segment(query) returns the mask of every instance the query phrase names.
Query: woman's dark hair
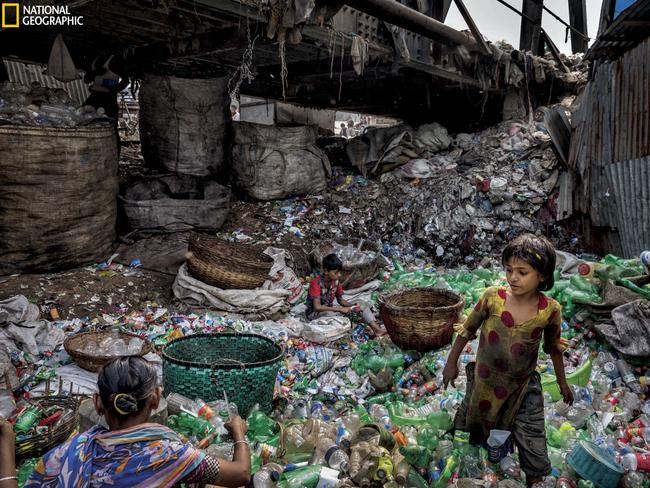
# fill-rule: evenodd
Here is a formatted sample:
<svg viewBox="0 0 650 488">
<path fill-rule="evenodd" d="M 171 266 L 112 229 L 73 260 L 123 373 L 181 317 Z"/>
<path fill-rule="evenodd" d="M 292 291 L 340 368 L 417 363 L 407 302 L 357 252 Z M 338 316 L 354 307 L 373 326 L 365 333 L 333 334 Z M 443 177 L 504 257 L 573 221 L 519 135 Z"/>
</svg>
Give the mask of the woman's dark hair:
<svg viewBox="0 0 650 488">
<path fill-rule="evenodd" d="M 343 266 L 343 262 L 341 260 L 336 254 L 332 253 L 324 257 L 322 262 L 323 268 L 326 271 L 338 270 L 342 270 Z"/>
<path fill-rule="evenodd" d="M 546 291 L 552 288 L 554 284 L 554 273 L 556 261 L 556 256 L 555 249 L 552 243 L 544 237 L 527 233 L 519 236 L 509 243 L 504 249 L 502 255 L 502 263 L 504 267 L 509 258 L 515 258 L 520 259 L 527 263 L 542 275 L 545 279 L 538 285 L 538 290 L 542 291 Z"/>
<path fill-rule="evenodd" d="M 139 412 L 145 408 L 147 401 L 154 391 L 158 383 L 157 373 L 153 366 L 146 360 L 138 356 L 116 358 L 102 366 L 98 374 L 98 383 L 99 395 L 104 406 L 116 417 L 126 417 Z"/>
</svg>

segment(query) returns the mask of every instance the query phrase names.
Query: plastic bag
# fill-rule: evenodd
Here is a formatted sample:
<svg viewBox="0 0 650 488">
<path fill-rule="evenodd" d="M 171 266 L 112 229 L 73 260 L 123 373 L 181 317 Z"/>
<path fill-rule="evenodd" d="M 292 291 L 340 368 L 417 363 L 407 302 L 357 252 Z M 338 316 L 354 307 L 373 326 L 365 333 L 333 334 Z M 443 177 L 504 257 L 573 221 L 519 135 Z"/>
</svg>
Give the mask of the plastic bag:
<svg viewBox="0 0 650 488">
<path fill-rule="evenodd" d="M 74 81 L 80 77 L 74 63 L 61 34 L 59 34 L 55 40 L 50 53 L 46 74 L 53 77 L 59 81 L 64 82 Z"/>
<path fill-rule="evenodd" d="M 315 319 L 306 324 L 303 333 L 303 337 L 314 342 L 327 342 L 335 340 L 345 336 L 351 330 L 351 321 L 347 317 L 339 316 L 324 316 Z"/>
<path fill-rule="evenodd" d="M 284 249 L 269 247 L 263 252 L 274 259 L 274 263 L 269 273 L 270 279 L 266 281 L 262 288 L 271 290 L 280 289 L 288 290 L 291 294 L 287 299 L 288 303 L 293 304 L 297 303 L 302 298 L 304 289 L 302 283 L 291 267 L 286 264 L 287 253 Z"/>
</svg>

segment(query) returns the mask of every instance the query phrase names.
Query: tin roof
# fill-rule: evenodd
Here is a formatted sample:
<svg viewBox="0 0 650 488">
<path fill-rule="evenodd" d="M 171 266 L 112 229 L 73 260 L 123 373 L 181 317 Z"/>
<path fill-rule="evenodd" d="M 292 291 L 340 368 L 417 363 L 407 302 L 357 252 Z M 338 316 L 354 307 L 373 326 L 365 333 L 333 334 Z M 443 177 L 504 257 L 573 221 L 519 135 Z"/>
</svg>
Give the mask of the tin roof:
<svg viewBox="0 0 650 488">
<path fill-rule="evenodd" d="M 5 58 L 0 58 L 3 60 L 9 76 L 9 80 L 13 82 L 20 82 L 28 86 L 34 81 L 38 81 L 43 86 L 53 88 L 61 88 L 65 90 L 76 104 L 80 105 L 87 99 L 89 92 L 87 85 L 83 81 L 83 72 L 79 71 L 79 79 L 67 83 L 63 83 L 48 75 L 44 74 L 45 66 L 37 63 L 26 62 L 21 60 Z"/>
<path fill-rule="evenodd" d="M 619 57 L 625 52 L 633 48 L 650 35 L 650 0 L 638 0 L 633 4 L 622 12 L 604 33 L 600 35 L 586 54 L 586 59 L 614 59 Z"/>
</svg>

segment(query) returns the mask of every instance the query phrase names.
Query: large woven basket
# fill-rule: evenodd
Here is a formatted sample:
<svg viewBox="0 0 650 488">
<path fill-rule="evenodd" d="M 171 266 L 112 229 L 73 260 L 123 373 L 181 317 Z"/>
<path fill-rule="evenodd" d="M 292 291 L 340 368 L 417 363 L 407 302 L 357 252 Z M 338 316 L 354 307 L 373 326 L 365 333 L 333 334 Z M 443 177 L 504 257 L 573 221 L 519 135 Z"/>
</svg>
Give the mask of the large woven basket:
<svg viewBox="0 0 650 488">
<path fill-rule="evenodd" d="M 220 333 L 218 334 L 197 334 L 181 338 L 171 342 L 163 350 L 163 378 L 165 394 L 176 392 L 192 399 L 199 398 L 207 402 L 224 398 L 224 390 L 230 401 L 236 403 L 241 416 L 245 417 L 255 404 L 259 404 L 261 410 L 269 414 L 272 408 L 273 392 L 277 374 L 284 357 L 283 350 L 271 340 L 261 335 L 246 333 Z"/>
<path fill-rule="evenodd" d="M 72 413 L 63 417 L 60 423 L 43 434 L 36 435 L 16 442 L 15 453 L 17 461 L 35 457 L 39 457 L 46 453 L 51 449 L 68 439 L 75 430 L 79 420 L 79 412 L 78 414 L 79 403 L 77 398 L 73 396 L 49 396 L 45 397 L 38 397 L 30 399 L 32 403 L 42 408 L 54 406 L 60 406 L 67 409 Z"/>
<path fill-rule="evenodd" d="M 411 349 L 424 352 L 450 344 L 453 333 L 453 326 L 458 320 L 464 305 L 464 300 L 462 296 L 450 290 L 424 287 L 419 287 L 380 296 L 380 314 L 391 340 L 402 349 Z"/>
<path fill-rule="evenodd" d="M 380 266 L 382 261 L 381 250 L 378 245 L 371 241 L 360 239 L 352 239 L 343 241 L 337 241 L 338 244 L 345 246 L 351 244 L 363 251 L 372 251 L 376 253 L 375 258 L 363 264 L 358 265 L 354 265 L 344 261 L 340 282 L 343 287 L 347 289 L 353 289 L 363 286 L 365 283 L 374 279 Z M 312 253 L 315 267 L 322 269 L 322 261 L 324 257 L 333 252 L 334 248 L 331 241 L 326 241 L 319 244 Z"/>
<path fill-rule="evenodd" d="M 125 340 L 132 338 L 137 338 L 143 341 L 142 349 L 135 355 L 139 356 L 143 356 L 154 350 L 152 343 L 146 339 L 134 334 L 125 332 L 105 331 L 97 331 L 93 332 L 84 332 L 70 336 L 64 341 L 64 348 L 78 366 L 84 369 L 95 372 L 104 364 L 118 357 L 114 355 L 105 355 L 89 354 L 85 352 L 90 341 L 98 342 L 108 335 L 114 335 Z"/>
<path fill-rule="evenodd" d="M 267 279 L 273 263 L 273 259 L 256 248 L 226 241 L 216 237 L 197 234 L 193 234 L 189 241 L 189 254 L 187 262 L 190 273 L 196 278 L 205 283 L 223 289 L 254 289 L 260 287 Z"/>
</svg>

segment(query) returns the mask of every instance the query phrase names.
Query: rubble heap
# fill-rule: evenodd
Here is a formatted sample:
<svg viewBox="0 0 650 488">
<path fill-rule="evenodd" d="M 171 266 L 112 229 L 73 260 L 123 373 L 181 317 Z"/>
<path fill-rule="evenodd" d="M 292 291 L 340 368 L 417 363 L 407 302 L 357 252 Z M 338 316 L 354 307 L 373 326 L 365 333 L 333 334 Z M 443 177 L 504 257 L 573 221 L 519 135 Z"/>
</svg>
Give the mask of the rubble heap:
<svg viewBox="0 0 650 488">
<path fill-rule="evenodd" d="M 334 174 L 326 194 L 255 205 L 245 202 L 237 202 L 225 229 L 229 237 L 239 241 L 278 242 L 309 252 L 320 240 L 362 238 L 381 242 L 386 255 L 411 260 L 416 258 L 439 265 L 478 264 L 483 256 L 493 255 L 512 236 L 524 231 L 541 232 L 554 238 L 566 249 L 575 251 L 579 241 L 555 222 L 555 201 L 558 195 L 558 179 L 561 169 L 542 121 L 527 122 L 505 122 L 476 134 L 458 134 L 452 138 L 449 149 L 416 158 L 374 179 L 365 178 L 346 167 L 347 161 L 334 160 Z M 329 154 L 338 154 L 330 147 Z M 405 151 L 398 151 L 402 158 Z"/>
</svg>

